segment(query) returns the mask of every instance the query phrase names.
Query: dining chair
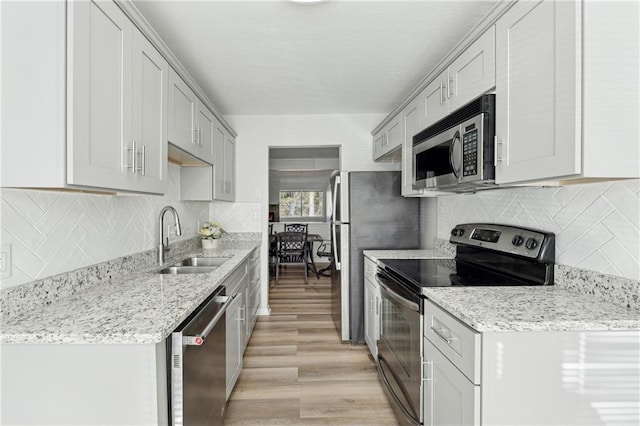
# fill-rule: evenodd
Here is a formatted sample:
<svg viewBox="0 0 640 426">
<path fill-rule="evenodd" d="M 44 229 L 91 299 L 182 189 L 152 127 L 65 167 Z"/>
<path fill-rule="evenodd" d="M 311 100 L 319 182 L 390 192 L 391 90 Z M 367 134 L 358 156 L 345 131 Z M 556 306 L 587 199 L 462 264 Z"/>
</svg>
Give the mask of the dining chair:
<svg viewBox="0 0 640 426">
<path fill-rule="evenodd" d="M 287 232 L 302 232 L 306 234 L 308 233 L 308 224 L 296 223 L 290 223 L 284 225 L 284 231 Z"/>
<path fill-rule="evenodd" d="M 277 251 L 275 259 L 275 264 L 276 286 L 279 281 L 279 273 L 280 265 L 293 264 L 304 264 L 304 274 L 305 284 L 308 284 L 308 259 L 306 233 L 300 232 L 281 232 L 276 234 L 277 247 Z"/>
</svg>

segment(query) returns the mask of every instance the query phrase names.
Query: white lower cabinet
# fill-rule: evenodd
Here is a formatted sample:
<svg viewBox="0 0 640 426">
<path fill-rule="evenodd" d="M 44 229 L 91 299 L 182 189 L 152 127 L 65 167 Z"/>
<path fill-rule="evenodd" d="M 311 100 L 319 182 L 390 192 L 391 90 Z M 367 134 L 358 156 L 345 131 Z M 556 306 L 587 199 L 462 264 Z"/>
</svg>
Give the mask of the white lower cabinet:
<svg viewBox="0 0 640 426">
<path fill-rule="evenodd" d="M 239 376 L 243 365 L 243 346 L 242 337 L 244 333 L 242 329 L 244 325 L 242 312 L 244 304 L 244 293 L 237 293 L 234 297 L 233 301 L 229 306 L 226 313 L 226 376 L 227 380 L 226 393 L 226 398 L 228 399 Z"/>
<path fill-rule="evenodd" d="M 377 342 L 380 336 L 380 305 L 381 301 L 380 290 L 375 277 L 377 265 L 371 260 L 366 257 L 364 259 L 365 264 L 364 285 L 364 299 L 365 329 L 364 338 L 367 345 L 374 358 L 377 359 Z"/>
<path fill-rule="evenodd" d="M 425 425 L 548 425 L 552 424 L 575 425 L 606 425 L 618 418 L 622 424 L 638 424 L 640 420 L 640 369 L 637 364 L 640 357 L 640 331 L 523 331 L 477 332 L 431 301 L 425 301 L 423 360 L 423 409 Z"/>
<path fill-rule="evenodd" d="M 459 426 L 480 424 L 480 386 L 473 383 L 427 339 L 424 339 L 424 366 L 426 370 L 423 375 L 424 379 L 424 426 L 441 425 Z"/>
<path fill-rule="evenodd" d="M 226 398 L 228 399 L 237 381 L 243 366 L 243 354 L 246 346 L 247 334 L 247 329 L 246 325 L 247 321 L 247 289 L 248 285 L 247 266 L 246 260 L 224 283 L 226 287 L 226 295 L 231 296 L 235 299 L 226 311 Z"/>
</svg>

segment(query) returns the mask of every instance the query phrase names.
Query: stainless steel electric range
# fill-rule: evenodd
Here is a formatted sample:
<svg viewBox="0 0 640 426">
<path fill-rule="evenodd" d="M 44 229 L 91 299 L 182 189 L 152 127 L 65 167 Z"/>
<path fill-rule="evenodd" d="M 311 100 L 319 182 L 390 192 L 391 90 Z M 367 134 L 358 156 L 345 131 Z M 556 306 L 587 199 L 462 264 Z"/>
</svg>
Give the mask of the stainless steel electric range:
<svg viewBox="0 0 640 426">
<path fill-rule="evenodd" d="M 549 232 L 497 224 L 476 223 L 458 225 L 451 231 L 450 242 L 456 245 L 456 256 L 452 259 L 396 259 L 380 260 L 376 277 L 380 287 L 381 295 L 380 338 L 378 342 L 378 369 L 381 382 L 401 424 L 422 425 L 425 417 L 421 401 L 423 377 L 422 346 L 422 331 L 424 304 L 423 287 L 488 286 L 525 286 L 552 285 L 555 259 L 555 235 Z"/>
</svg>

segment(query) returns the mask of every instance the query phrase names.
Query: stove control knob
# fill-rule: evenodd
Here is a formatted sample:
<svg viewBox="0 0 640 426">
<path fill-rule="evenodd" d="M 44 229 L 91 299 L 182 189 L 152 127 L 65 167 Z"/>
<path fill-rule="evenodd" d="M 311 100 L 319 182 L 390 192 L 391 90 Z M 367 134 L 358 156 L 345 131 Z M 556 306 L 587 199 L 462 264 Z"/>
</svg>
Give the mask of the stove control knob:
<svg viewBox="0 0 640 426">
<path fill-rule="evenodd" d="M 451 231 L 451 235 L 455 237 L 459 237 L 463 236 L 465 232 L 464 229 L 459 228 L 455 228 Z"/>
<path fill-rule="evenodd" d="M 516 235 L 512 240 L 512 244 L 515 246 L 521 246 L 524 242 L 524 238 L 520 235 Z"/>
<path fill-rule="evenodd" d="M 525 245 L 527 249 L 532 250 L 538 246 L 538 242 L 537 240 L 533 238 L 530 238 L 527 240 Z"/>
</svg>

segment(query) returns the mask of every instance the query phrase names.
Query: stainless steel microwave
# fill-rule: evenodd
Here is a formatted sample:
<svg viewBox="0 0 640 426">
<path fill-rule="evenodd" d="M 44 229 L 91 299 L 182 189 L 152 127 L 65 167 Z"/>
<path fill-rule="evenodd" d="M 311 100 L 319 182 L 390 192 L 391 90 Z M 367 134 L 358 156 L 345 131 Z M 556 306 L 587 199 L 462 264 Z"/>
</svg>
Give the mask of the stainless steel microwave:
<svg viewBox="0 0 640 426">
<path fill-rule="evenodd" d="M 495 136 L 495 95 L 489 94 L 480 97 L 413 136 L 413 189 L 430 189 L 455 192 L 471 192 L 483 189 L 495 188 L 494 140 Z"/>
</svg>

